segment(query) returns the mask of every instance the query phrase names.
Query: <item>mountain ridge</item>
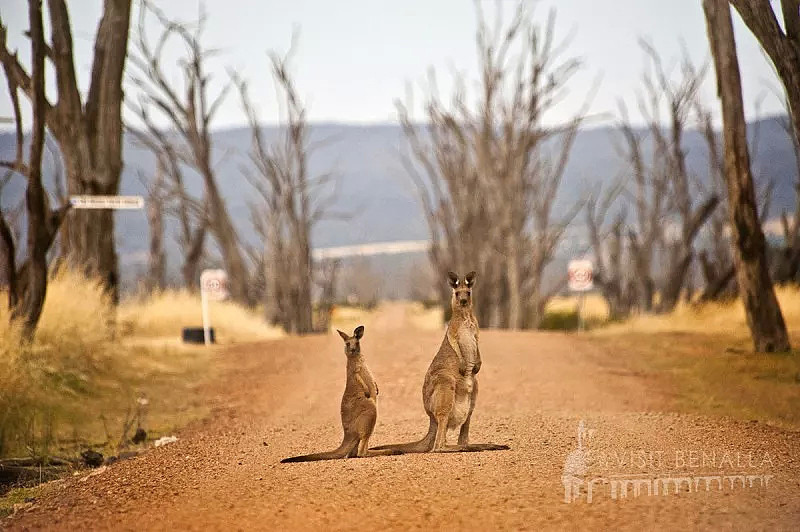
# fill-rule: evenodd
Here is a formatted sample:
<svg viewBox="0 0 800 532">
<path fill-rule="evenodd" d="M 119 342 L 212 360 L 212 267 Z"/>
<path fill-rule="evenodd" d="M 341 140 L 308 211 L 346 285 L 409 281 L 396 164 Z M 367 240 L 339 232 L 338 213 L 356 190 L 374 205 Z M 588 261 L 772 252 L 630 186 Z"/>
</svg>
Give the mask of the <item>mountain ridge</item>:
<svg viewBox="0 0 800 532">
<path fill-rule="evenodd" d="M 330 122 L 310 124 L 310 142 L 330 140 L 310 155 L 309 166 L 311 176 L 333 169 L 338 179 L 336 212 L 350 214 L 346 219 L 326 219 L 316 226 L 312 238 L 313 247 L 327 247 L 402 240 L 420 240 L 428 237 L 427 229 L 410 181 L 401 166 L 399 154 L 406 142 L 399 124 L 386 122 L 365 125 Z M 565 209 L 598 183 L 613 178 L 624 169 L 624 163 L 615 151 L 612 125 L 599 125 L 582 129 L 575 140 L 555 207 L 556 211 Z M 257 239 L 249 220 L 248 200 L 253 196 L 251 187 L 238 168 L 245 160 L 251 141 L 249 128 L 243 126 L 222 128 L 212 132 L 214 147 L 213 155 L 218 181 L 236 225 L 244 241 L 257 246 Z M 758 183 L 762 186 L 769 180 L 774 180 L 773 215 L 794 208 L 794 157 L 789 139 L 774 116 L 757 121 L 760 136 L 754 166 Z M 129 279 L 142 271 L 147 258 L 148 230 L 144 212 L 117 212 L 116 219 L 117 243 L 123 277 Z M 138 173 L 149 174 L 155 169 L 152 154 L 134 145 L 126 134 L 124 153 L 124 165 L 120 194 L 145 195 L 144 185 L 139 180 Z M 689 170 L 704 182 L 707 177 L 707 158 L 702 134 L 691 128 L 683 136 Z M 23 198 L 24 182 L 15 178 L 3 192 L 2 206 L 6 208 Z M 0 132 L 0 159 L 13 157 L 15 138 L 13 132 Z M 179 259 L 175 238 L 167 237 L 170 271 L 177 270 Z M 187 169 L 186 180 L 189 191 L 197 195 L 203 188 L 197 173 Z M 282 128 L 273 125 L 261 127 L 266 142 L 276 141 Z M 177 227 L 172 220 L 168 224 L 168 235 L 173 235 Z M 52 175 L 52 161 L 47 159 L 45 175 Z"/>
</svg>

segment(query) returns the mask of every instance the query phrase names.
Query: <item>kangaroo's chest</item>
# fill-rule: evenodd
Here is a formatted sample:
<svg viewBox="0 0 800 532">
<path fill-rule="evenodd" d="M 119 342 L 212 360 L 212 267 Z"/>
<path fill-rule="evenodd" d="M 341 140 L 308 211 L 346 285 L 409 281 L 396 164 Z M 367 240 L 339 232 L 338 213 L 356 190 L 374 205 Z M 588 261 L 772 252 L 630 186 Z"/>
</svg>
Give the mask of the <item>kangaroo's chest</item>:
<svg viewBox="0 0 800 532">
<path fill-rule="evenodd" d="M 359 364 L 353 368 L 353 370 L 348 373 L 345 395 L 352 394 L 360 397 L 367 392 L 371 393 L 373 401 L 375 398 L 373 392 L 376 388 L 373 377 L 368 368 L 364 365 Z"/>
<path fill-rule="evenodd" d="M 477 360 L 477 353 L 478 349 L 477 338 L 477 332 L 475 326 L 470 322 L 464 322 L 459 329 L 456 337 L 461 353 L 465 360 L 470 370 L 471 370 Z"/>
<path fill-rule="evenodd" d="M 368 368 L 363 367 L 360 373 L 361 376 L 369 390 L 375 389 L 374 379 Z"/>
<path fill-rule="evenodd" d="M 466 366 L 466 373 L 457 377 L 456 384 L 454 402 L 448 421 L 448 429 L 459 429 L 466 420 L 470 412 L 475 383 L 475 377 L 473 373 L 473 368 L 477 360 L 477 341 L 475 328 L 466 323 L 459 328 L 456 339 Z"/>
</svg>

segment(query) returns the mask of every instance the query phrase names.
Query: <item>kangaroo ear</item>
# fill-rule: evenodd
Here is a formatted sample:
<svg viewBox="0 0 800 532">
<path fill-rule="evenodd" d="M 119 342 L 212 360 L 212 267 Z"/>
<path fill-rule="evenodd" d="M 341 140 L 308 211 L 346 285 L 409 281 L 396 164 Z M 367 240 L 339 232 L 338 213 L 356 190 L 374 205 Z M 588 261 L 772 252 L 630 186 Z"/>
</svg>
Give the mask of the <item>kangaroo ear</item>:
<svg viewBox="0 0 800 532">
<path fill-rule="evenodd" d="M 361 326 L 356 327 L 354 331 L 354 336 L 357 340 L 362 338 L 364 333 L 364 329 L 365 329 L 363 325 L 359 325 Z"/>
<path fill-rule="evenodd" d="M 349 338 L 349 336 L 345 333 L 337 329 L 337 332 L 344 341 L 347 341 Z"/>
<path fill-rule="evenodd" d="M 466 275 L 465 279 L 465 283 L 467 287 L 471 287 L 474 285 L 476 277 L 476 271 L 472 271 Z"/>
<path fill-rule="evenodd" d="M 448 272 L 448 284 L 449 284 L 451 288 L 455 288 L 458 286 L 459 282 L 458 276 L 454 273 L 452 272 Z"/>
</svg>

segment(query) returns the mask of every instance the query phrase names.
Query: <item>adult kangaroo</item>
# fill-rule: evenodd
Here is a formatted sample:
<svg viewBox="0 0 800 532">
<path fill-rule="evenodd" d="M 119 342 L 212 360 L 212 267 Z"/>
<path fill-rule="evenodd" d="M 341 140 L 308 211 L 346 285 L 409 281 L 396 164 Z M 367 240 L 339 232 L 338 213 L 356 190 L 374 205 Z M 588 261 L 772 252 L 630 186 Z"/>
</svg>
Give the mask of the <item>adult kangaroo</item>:
<svg viewBox="0 0 800 532">
<path fill-rule="evenodd" d="M 315 461 L 337 459 L 351 457 L 360 457 L 401 454 L 400 450 L 390 450 L 378 451 L 368 450 L 368 443 L 377 419 L 377 405 L 378 387 L 364 361 L 360 346 L 360 340 L 363 336 L 365 326 L 357 326 L 352 337 L 341 331 L 337 331 L 344 341 L 347 360 L 346 384 L 341 403 L 341 417 L 344 435 L 341 445 L 336 450 L 292 457 L 281 460 L 282 463 Z"/>
<path fill-rule="evenodd" d="M 377 446 L 374 450 L 397 450 L 407 453 L 479 451 L 509 449 L 507 445 L 491 444 L 469 444 L 470 421 L 476 402 L 478 391 L 477 374 L 480 370 L 482 362 L 478 343 L 479 329 L 477 320 L 473 313 L 472 292 L 477 274 L 473 270 L 462 279 L 452 272 L 448 272 L 448 281 L 452 291 L 451 303 L 452 315 L 441 345 L 426 373 L 422 391 L 423 403 L 429 418 L 429 432 L 418 442 Z M 446 442 L 448 429 L 459 430 L 458 445 L 448 446 Z"/>
</svg>

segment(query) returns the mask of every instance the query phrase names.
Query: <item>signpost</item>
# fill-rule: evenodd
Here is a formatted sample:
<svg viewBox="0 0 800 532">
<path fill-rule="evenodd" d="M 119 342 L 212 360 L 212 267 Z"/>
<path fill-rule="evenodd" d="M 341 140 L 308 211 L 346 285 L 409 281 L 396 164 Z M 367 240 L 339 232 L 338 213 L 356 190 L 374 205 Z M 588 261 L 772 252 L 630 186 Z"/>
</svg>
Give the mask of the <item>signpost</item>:
<svg viewBox="0 0 800 532">
<path fill-rule="evenodd" d="M 585 297 L 585 292 L 593 289 L 593 266 L 591 261 L 583 259 L 579 260 L 573 260 L 568 263 L 568 286 L 571 291 L 579 293 L 578 308 L 578 330 L 583 330 L 583 309 Z"/>
<path fill-rule="evenodd" d="M 119 210 L 140 209 L 144 207 L 144 199 L 140 196 L 112 196 L 90 195 L 75 195 L 70 197 L 70 203 L 73 209 L 110 209 Z"/>
<path fill-rule="evenodd" d="M 201 293 L 201 300 L 204 336 L 204 341 L 207 346 L 211 344 L 210 335 L 210 322 L 209 301 L 220 301 L 226 299 L 228 296 L 227 282 L 228 278 L 226 272 L 220 269 L 207 269 L 202 272 L 200 277 Z"/>
</svg>

